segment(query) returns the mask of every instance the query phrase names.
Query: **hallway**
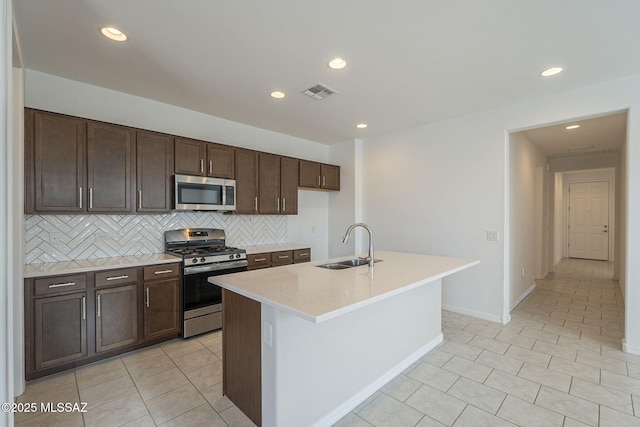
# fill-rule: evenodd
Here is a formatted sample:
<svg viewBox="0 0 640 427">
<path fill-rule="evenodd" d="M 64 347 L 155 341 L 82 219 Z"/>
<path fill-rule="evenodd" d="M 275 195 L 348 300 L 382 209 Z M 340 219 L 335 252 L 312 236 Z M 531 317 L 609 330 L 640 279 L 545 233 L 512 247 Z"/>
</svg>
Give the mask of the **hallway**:
<svg viewBox="0 0 640 427">
<path fill-rule="evenodd" d="M 610 262 L 567 259 L 556 265 L 555 272 L 538 281 L 536 289 L 513 310 L 511 323 L 504 325 L 443 311 L 443 329 L 445 342 L 393 380 L 339 422 L 338 426 L 477 426 L 481 425 L 492 426 L 640 426 L 640 357 L 621 352 L 624 323 L 624 305 L 618 283 L 612 280 L 613 266 Z"/>
</svg>

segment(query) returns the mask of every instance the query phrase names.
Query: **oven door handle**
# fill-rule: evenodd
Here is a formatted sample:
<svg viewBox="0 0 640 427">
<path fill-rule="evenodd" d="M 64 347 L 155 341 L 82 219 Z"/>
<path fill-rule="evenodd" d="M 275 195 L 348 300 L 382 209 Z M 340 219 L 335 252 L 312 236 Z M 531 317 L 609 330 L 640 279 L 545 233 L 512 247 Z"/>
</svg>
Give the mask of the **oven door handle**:
<svg viewBox="0 0 640 427">
<path fill-rule="evenodd" d="M 188 275 L 201 273 L 223 271 L 229 269 L 237 268 L 241 267 L 245 267 L 249 264 L 247 260 L 240 260 L 236 261 L 230 261 L 218 263 L 196 266 L 185 267 L 183 271 L 184 275 Z"/>
</svg>

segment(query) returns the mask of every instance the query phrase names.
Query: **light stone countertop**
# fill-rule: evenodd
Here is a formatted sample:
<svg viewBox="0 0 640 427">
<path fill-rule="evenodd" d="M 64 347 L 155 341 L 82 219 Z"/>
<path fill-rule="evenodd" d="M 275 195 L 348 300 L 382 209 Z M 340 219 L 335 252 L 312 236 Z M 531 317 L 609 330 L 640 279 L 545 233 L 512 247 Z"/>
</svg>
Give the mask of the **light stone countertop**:
<svg viewBox="0 0 640 427">
<path fill-rule="evenodd" d="M 250 254 L 254 254 L 272 252 L 285 251 L 303 249 L 312 247 L 308 244 L 286 243 L 281 244 L 268 244 L 264 245 L 244 246 L 238 247 L 241 249 L 245 249 L 248 255 Z"/>
<path fill-rule="evenodd" d="M 352 257 L 343 257 L 308 263 L 303 263 L 210 277 L 209 281 L 224 288 L 262 303 L 293 314 L 315 323 L 319 323 L 429 283 L 470 267 L 479 264 L 479 260 L 440 256 L 384 251 L 377 251 L 374 256 L 379 260 L 372 271 L 368 265 L 338 270 L 319 268 L 319 264 L 347 259 Z"/>
<path fill-rule="evenodd" d="M 24 272 L 24 278 L 30 278 L 41 277 L 55 275 L 61 275 L 122 268 L 182 262 L 181 258 L 163 253 L 155 254 L 88 259 L 68 261 L 53 262 L 32 264 L 25 265 Z"/>
</svg>

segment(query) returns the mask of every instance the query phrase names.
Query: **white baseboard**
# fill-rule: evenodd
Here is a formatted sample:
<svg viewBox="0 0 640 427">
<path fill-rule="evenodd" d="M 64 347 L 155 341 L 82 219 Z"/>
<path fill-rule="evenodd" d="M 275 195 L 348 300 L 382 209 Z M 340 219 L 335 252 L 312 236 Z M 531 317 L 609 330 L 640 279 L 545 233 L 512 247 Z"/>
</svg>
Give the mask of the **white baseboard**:
<svg viewBox="0 0 640 427">
<path fill-rule="evenodd" d="M 626 353 L 637 355 L 640 355 L 640 346 L 633 346 L 628 344 L 625 338 L 622 341 L 622 350 Z"/>
<path fill-rule="evenodd" d="M 443 333 L 440 334 L 409 356 L 351 398 L 312 425 L 318 427 L 331 426 L 341 419 L 345 416 L 383 386 L 417 361 L 427 353 L 438 345 L 443 341 Z"/>
<path fill-rule="evenodd" d="M 510 307 L 510 312 L 536 288 L 536 286 L 535 282 L 534 282 Z"/>
<path fill-rule="evenodd" d="M 501 317 L 486 313 L 467 309 L 449 305 L 443 304 L 442 309 L 456 313 L 466 315 L 477 318 L 490 321 L 492 322 L 503 323 L 503 319 Z M 508 317 L 510 321 L 510 316 L 508 316 Z"/>
</svg>

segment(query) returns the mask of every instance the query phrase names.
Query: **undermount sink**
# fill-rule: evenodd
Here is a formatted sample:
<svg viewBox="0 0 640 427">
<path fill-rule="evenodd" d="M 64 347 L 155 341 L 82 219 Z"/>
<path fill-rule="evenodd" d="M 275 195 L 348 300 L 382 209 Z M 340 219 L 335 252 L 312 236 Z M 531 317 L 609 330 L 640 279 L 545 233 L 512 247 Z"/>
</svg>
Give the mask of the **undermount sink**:
<svg viewBox="0 0 640 427">
<path fill-rule="evenodd" d="M 333 269 L 337 270 L 366 265 L 370 262 L 366 259 L 362 258 L 354 258 L 346 260 L 340 261 L 325 264 L 317 265 L 317 267 L 328 269 Z M 374 262 L 379 262 L 382 260 L 374 260 Z"/>
</svg>

